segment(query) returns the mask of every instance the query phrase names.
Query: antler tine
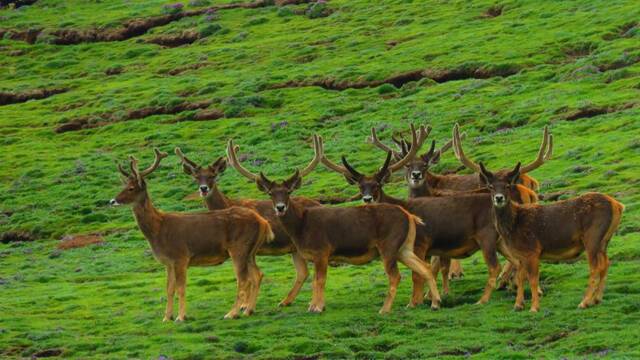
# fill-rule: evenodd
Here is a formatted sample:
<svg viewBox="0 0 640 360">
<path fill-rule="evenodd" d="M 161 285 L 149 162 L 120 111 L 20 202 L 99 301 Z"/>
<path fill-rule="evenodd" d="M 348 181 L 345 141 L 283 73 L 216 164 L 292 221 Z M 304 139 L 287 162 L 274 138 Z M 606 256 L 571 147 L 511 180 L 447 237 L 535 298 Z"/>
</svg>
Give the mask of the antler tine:
<svg viewBox="0 0 640 360">
<path fill-rule="evenodd" d="M 527 173 L 532 171 L 538 168 L 544 163 L 549 141 L 549 133 L 548 126 L 545 126 L 543 132 L 543 139 L 542 143 L 538 152 L 537 158 L 532 162 L 521 168 L 521 173 Z"/>
<path fill-rule="evenodd" d="M 411 124 L 412 140 L 411 147 L 409 151 L 402 159 L 395 163 L 389 166 L 389 171 L 394 172 L 400 169 L 408 162 L 414 158 L 417 152 L 420 148 L 428 136 L 431 131 L 431 127 L 429 126 L 426 127 L 423 125 L 420 126 L 420 134 L 418 135 L 415 128 L 415 124 Z"/>
<path fill-rule="evenodd" d="M 314 148 L 314 157 L 308 165 L 304 169 L 299 172 L 299 177 L 304 177 L 313 171 L 323 157 L 323 148 L 322 139 L 318 135 L 314 134 L 313 136 Z"/>
<path fill-rule="evenodd" d="M 548 148 L 544 158 L 545 161 L 550 160 L 553 155 L 553 135 L 549 133 Z"/>
<path fill-rule="evenodd" d="M 391 148 L 380 141 L 377 135 L 375 127 L 371 127 L 371 136 L 367 137 L 367 141 L 373 144 L 373 145 L 386 152 L 390 151 L 395 154 L 398 151 L 395 151 Z"/>
<path fill-rule="evenodd" d="M 453 147 L 454 139 L 452 138 L 439 149 L 440 154 L 442 154 L 447 151 Z M 466 138 L 466 132 L 464 132 L 460 135 L 460 139 L 463 140 Z"/>
<path fill-rule="evenodd" d="M 155 158 L 153 164 L 142 172 L 138 172 L 141 177 L 146 177 L 158 168 L 162 159 L 166 158 L 169 155 L 165 152 L 161 152 L 158 148 L 154 148 Z"/>
<path fill-rule="evenodd" d="M 459 123 L 455 123 L 453 130 L 453 146 L 455 154 L 459 161 L 465 166 L 471 170 L 475 172 L 481 172 L 480 166 L 468 158 L 465 154 L 462 148 L 461 141 L 461 137 L 459 131 Z"/>
<path fill-rule="evenodd" d="M 227 147 L 227 157 L 232 167 L 242 175 L 249 179 L 254 181 L 259 180 L 260 176 L 251 172 L 242 166 L 239 161 L 237 157 L 237 151 L 239 151 L 239 146 L 234 145 L 233 139 L 229 139 Z"/>
<path fill-rule="evenodd" d="M 138 160 L 132 155 L 129 156 L 130 162 L 130 166 L 131 174 L 132 174 L 134 178 L 139 179 L 141 178 L 138 168 Z"/>
<path fill-rule="evenodd" d="M 195 169 L 196 169 L 200 166 L 191 160 L 186 157 L 179 147 L 176 147 L 175 150 L 174 149 L 176 155 L 181 159 L 182 163 L 186 164 L 190 166 Z"/>
<path fill-rule="evenodd" d="M 130 174 L 125 171 L 121 164 L 117 161 L 116 162 L 117 168 L 122 175 L 128 178 L 129 176 L 130 178 Z"/>
</svg>

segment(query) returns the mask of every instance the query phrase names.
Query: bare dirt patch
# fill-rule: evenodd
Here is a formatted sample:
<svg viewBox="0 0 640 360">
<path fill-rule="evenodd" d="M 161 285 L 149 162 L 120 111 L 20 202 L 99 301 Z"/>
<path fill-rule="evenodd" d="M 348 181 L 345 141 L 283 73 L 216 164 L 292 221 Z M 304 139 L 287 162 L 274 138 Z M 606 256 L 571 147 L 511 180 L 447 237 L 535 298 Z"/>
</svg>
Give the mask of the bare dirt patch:
<svg viewBox="0 0 640 360">
<path fill-rule="evenodd" d="M 34 241 L 36 237 L 32 233 L 25 231 L 8 231 L 0 234 L 0 242 L 5 244 L 15 242 L 29 242 Z"/>
<path fill-rule="evenodd" d="M 89 245 L 103 243 L 104 239 L 102 235 L 96 234 L 91 234 L 87 235 L 66 235 L 58 245 L 57 248 L 61 250 L 67 250 L 75 248 L 79 248 L 84 247 Z"/>
<path fill-rule="evenodd" d="M 504 5 L 494 5 L 490 7 L 484 12 L 481 15 L 482 18 L 494 18 L 502 15 L 504 9 Z"/>
<path fill-rule="evenodd" d="M 609 41 L 615 40 L 621 38 L 627 38 L 632 37 L 635 30 L 640 26 L 640 22 L 629 22 L 624 24 L 617 27 L 610 32 L 604 35 L 602 39 Z"/>
<path fill-rule="evenodd" d="M 50 89 L 36 89 L 23 92 L 0 92 L 0 106 L 12 104 L 21 103 L 31 100 L 43 99 L 58 94 L 68 91 L 68 89 L 64 88 L 52 88 Z"/>
<path fill-rule="evenodd" d="M 51 349 L 47 349 L 39 351 L 33 354 L 32 357 L 34 359 L 42 358 L 55 357 L 62 355 L 63 351 L 62 349 L 58 349 L 55 348 Z"/>
<path fill-rule="evenodd" d="M 200 33 L 196 31 L 185 31 L 179 34 L 169 35 L 162 35 L 149 39 L 148 42 L 162 46 L 172 48 L 191 44 L 200 38 Z"/>
<path fill-rule="evenodd" d="M 258 0 L 253 2 L 224 4 L 196 10 L 182 11 L 176 13 L 129 20 L 114 28 L 66 29 L 62 29 L 44 30 L 40 28 L 35 28 L 23 30 L 0 29 L 0 37 L 8 32 L 10 40 L 24 41 L 30 44 L 35 43 L 41 33 L 45 33 L 50 38 L 48 41 L 53 44 L 60 45 L 73 45 L 83 43 L 122 41 L 146 34 L 150 29 L 163 26 L 186 17 L 192 17 L 222 10 L 235 9 L 243 8 L 248 9 L 259 8 L 271 6 L 282 6 L 309 3 L 313 0 Z"/>
<path fill-rule="evenodd" d="M 574 121 L 585 118 L 589 118 L 610 113 L 612 113 L 629 109 L 636 107 L 639 104 L 635 103 L 627 103 L 619 105 L 599 106 L 591 105 L 578 109 L 571 111 L 563 117 L 568 121 Z"/>
<path fill-rule="evenodd" d="M 497 68 L 480 66 L 478 67 L 464 67 L 451 69 L 425 70 L 415 70 L 396 74 L 381 80 L 340 80 L 332 78 L 325 78 L 306 80 L 293 80 L 269 86 L 270 89 L 276 89 L 300 87 L 318 86 L 330 90 L 335 90 L 358 89 L 375 87 L 385 84 L 390 84 L 398 88 L 409 82 L 416 81 L 426 78 L 430 79 L 438 83 L 442 83 L 450 81 L 470 79 L 485 79 L 493 77 L 507 77 L 515 74 L 521 69 L 517 66 L 495 67 Z"/>
<path fill-rule="evenodd" d="M 142 119 L 154 115 L 168 115 L 177 114 L 186 111 L 204 109 L 210 106 L 211 101 L 206 100 L 195 102 L 185 102 L 172 106 L 153 106 L 130 110 L 122 117 L 118 117 L 112 113 L 106 113 L 93 116 L 88 116 L 77 118 L 66 123 L 59 125 L 54 131 L 57 133 L 63 133 L 73 131 L 96 128 L 118 122 Z"/>
</svg>

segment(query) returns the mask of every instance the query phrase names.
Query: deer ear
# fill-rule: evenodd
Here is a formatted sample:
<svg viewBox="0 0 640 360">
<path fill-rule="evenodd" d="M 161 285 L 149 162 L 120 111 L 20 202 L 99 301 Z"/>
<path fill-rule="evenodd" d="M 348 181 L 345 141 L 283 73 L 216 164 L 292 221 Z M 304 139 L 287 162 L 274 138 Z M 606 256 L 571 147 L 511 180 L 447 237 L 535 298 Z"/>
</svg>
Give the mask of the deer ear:
<svg viewBox="0 0 640 360">
<path fill-rule="evenodd" d="M 272 186 L 272 182 L 266 178 L 266 176 L 261 172 L 259 177 L 256 181 L 257 188 L 262 192 L 267 193 L 269 192 Z"/>
<path fill-rule="evenodd" d="M 519 180 L 520 176 L 520 172 L 521 162 L 518 162 L 518 163 L 514 169 L 510 172 L 507 174 L 510 184 L 514 184 Z"/>
<path fill-rule="evenodd" d="M 436 150 L 431 159 L 429 161 L 430 164 L 434 164 L 434 165 L 439 163 L 441 156 L 441 152 L 440 150 Z"/>
<path fill-rule="evenodd" d="M 302 179 L 300 175 L 298 170 L 296 170 L 295 174 L 284 182 L 284 184 L 290 191 L 295 190 L 300 188 L 302 184 Z"/>
<path fill-rule="evenodd" d="M 226 170 L 227 166 L 227 161 L 224 157 L 220 157 L 210 166 L 211 170 L 215 171 L 219 174 L 223 173 Z"/>
<path fill-rule="evenodd" d="M 482 162 L 479 163 L 480 169 L 480 173 L 479 173 L 481 178 L 486 185 L 490 185 L 493 179 L 493 174 L 487 170 Z"/>
<path fill-rule="evenodd" d="M 183 162 L 182 164 L 182 168 L 185 174 L 190 175 L 194 175 L 196 171 L 192 166 L 188 164 Z"/>
</svg>

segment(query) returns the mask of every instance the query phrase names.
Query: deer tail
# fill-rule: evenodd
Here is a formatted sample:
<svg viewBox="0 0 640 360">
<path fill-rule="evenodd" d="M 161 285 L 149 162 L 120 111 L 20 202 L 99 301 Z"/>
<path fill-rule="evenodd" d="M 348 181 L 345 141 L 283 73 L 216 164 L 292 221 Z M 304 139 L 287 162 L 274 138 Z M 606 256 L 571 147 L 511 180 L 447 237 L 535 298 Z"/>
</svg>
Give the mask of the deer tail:
<svg viewBox="0 0 640 360">
<path fill-rule="evenodd" d="M 259 224 L 259 238 L 260 244 L 267 243 L 268 243 L 274 240 L 275 236 L 271 227 L 271 226 L 268 221 L 261 216 L 257 214 L 256 214 Z"/>
<path fill-rule="evenodd" d="M 536 192 L 539 190 L 539 182 L 534 178 L 527 174 L 520 174 L 520 179 L 522 183 L 522 185 Z"/>
<path fill-rule="evenodd" d="M 607 196 L 608 200 L 612 207 L 612 216 L 610 224 L 608 229 L 604 237 L 605 241 L 604 244 L 608 244 L 608 243 L 613 236 L 615 232 L 619 226 L 621 221 L 622 213 L 624 212 L 625 206 L 621 203 L 611 197 Z"/>
<path fill-rule="evenodd" d="M 539 201 L 539 197 L 537 193 L 533 190 L 525 185 L 517 184 L 516 187 L 521 199 L 523 204 L 527 204 L 540 202 Z"/>
<path fill-rule="evenodd" d="M 424 225 L 423 220 L 419 217 L 415 215 L 410 213 L 404 209 L 401 208 L 406 215 L 408 219 L 408 225 L 409 225 L 406 238 L 401 248 L 406 251 L 407 249 L 413 253 L 416 235 L 416 225 Z"/>
</svg>

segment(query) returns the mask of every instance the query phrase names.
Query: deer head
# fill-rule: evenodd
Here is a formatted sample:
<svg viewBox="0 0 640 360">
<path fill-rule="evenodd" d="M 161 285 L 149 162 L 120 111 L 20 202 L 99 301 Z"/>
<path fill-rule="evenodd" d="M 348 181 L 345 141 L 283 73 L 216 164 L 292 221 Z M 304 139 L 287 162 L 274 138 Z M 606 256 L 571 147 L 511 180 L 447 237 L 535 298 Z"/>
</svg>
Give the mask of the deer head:
<svg viewBox="0 0 640 360">
<path fill-rule="evenodd" d="M 143 171 L 139 171 L 138 166 L 138 160 L 132 156 L 129 157 L 130 162 L 129 167 L 130 171 L 128 172 L 119 164 L 116 164 L 119 171 L 124 177 L 124 188 L 115 198 L 110 201 L 110 205 L 115 205 L 135 203 L 143 201 L 146 196 L 146 185 L 145 178 L 158 168 L 162 159 L 169 155 L 155 148 L 154 151 L 155 155 L 155 159 L 152 165 Z"/>
<path fill-rule="evenodd" d="M 441 154 L 452 148 L 453 140 L 451 140 L 437 150 L 435 147 L 435 140 L 428 151 L 420 155 L 418 154 L 405 164 L 405 179 L 410 187 L 416 189 L 422 187 L 426 178 L 426 174 L 431 166 L 439 163 Z M 394 158 L 399 161 L 409 153 L 414 143 L 406 140 L 404 137 L 397 138 L 396 136 L 392 136 L 392 140 L 396 145 L 398 149 L 396 150 L 386 145 L 379 140 L 375 128 L 371 128 L 371 135 L 368 139 L 373 145 L 386 152 L 392 152 Z M 427 132 L 427 136 L 430 132 L 432 127 L 426 126 Z M 463 138 L 467 134 L 462 134 Z"/>
<path fill-rule="evenodd" d="M 304 169 L 295 171 L 294 174 L 284 181 L 273 181 L 266 177 L 262 172 L 255 174 L 243 167 L 238 160 L 237 153 L 239 146 L 234 145 L 233 140 L 229 140 L 227 148 L 227 154 L 230 165 L 236 169 L 240 174 L 251 180 L 256 182 L 258 189 L 269 196 L 273 202 L 274 210 L 277 216 L 281 216 L 285 215 L 289 207 L 291 194 L 296 190 L 300 188 L 302 183 L 302 178 L 310 174 L 320 161 L 323 154 L 323 149 L 322 140 L 318 135 L 313 135 L 314 149 L 314 157 Z"/>
<path fill-rule="evenodd" d="M 378 202 L 382 194 L 382 188 L 386 182 L 390 179 L 392 173 L 408 165 L 415 157 L 416 153 L 427 137 L 429 133 L 428 128 L 421 126 L 418 135 L 414 125 L 411 125 L 412 139 L 412 143 L 418 146 L 413 146 L 401 157 L 396 159 L 397 161 L 392 164 L 391 160 L 393 153 L 391 149 L 387 152 L 385 161 L 382 167 L 375 173 L 371 175 L 364 175 L 359 172 L 349 164 L 345 156 L 342 156 L 342 166 L 338 165 L 334 163 L 323 155 L 322 159 L 322 163 L 330 169 L 342 174 L 350 184 L 358 184 L 362 198 L 365 203 Z M 375 135 L 375 129 L 372 133 L 372 138 L 377 139 Z M 435 144 L 433 144 L 431 150 L 433 151 Z"/>
<path fill-rule="evenodd" d="M 553 136 L 551 135 L 547 126 L 545 126 L 543 130 L 543 138 L 536 159 L 532 162 L 522 167 L 519 172 L 521 174 L 525 174 L 534 170 L 541 166 L 546 161 L 551 159 L 553 151 Z M 453 131 L 453 144 L 455 155 L 463 165 L 477 173 L 481 173 L 481 167 L 466 156 L 462 147 L 461 137 L 459 131 L 459 125 L 455 124 Z M 504 173 L 504 171 L 500 171 L 500 173 Z"/>
<path fill-rule="evenodd" d="M 502 208 L 511 202 L 511 190 L 517 183 L 520 177 L 521 169 L 521 164 L 519 161 L 514 169 L 500 176 L 493 173 L 486 169 L 482 162 L 480 162 L 479 166 L 481 178 L 482 180 L 490 191 L 493 204 L 496 208 Z"/>
<path fill-rule="evenodd" d="M 199 193 L 202 197 L 206 197 L 216 184 L 218 177 L 226 170 L 227 164 L 227 160 L 223 157 L 219 157 L 216 161 L 209 165 L 201 166 L 189 159 L 182 153 L 181 149 L 177 147 L 175 150 L 176 155 L 180 158 L 183 170 L 185 174 L 190 175 L 198 186 Z"/>
</svg>

